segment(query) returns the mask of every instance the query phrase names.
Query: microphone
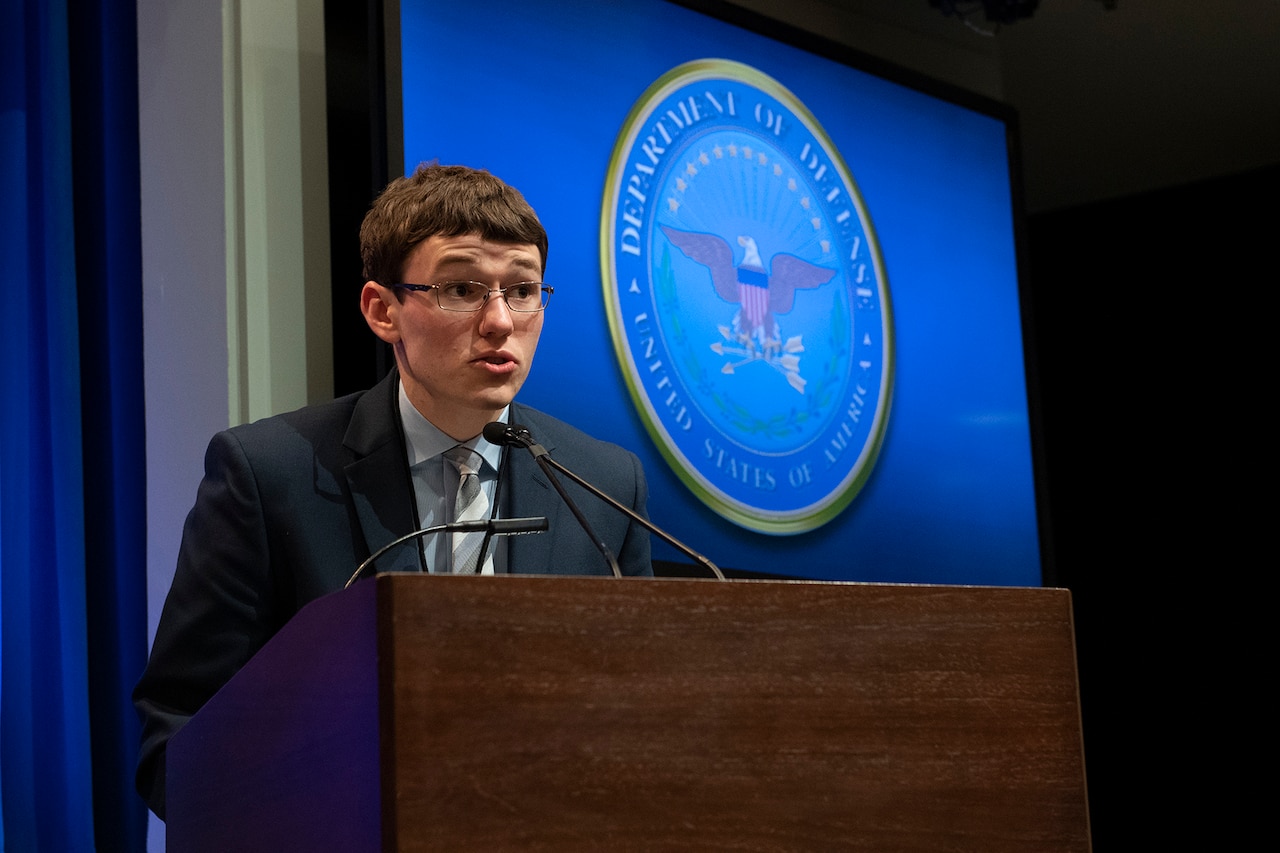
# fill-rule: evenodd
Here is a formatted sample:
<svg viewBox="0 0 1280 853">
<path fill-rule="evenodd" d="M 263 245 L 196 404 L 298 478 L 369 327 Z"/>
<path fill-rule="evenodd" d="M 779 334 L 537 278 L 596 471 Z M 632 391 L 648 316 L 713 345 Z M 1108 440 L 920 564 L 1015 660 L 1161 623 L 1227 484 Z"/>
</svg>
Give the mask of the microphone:
<svg viewBox="0 0 1280 853">
<path fill-rule="evenodd" d="M 506 446 L 518 446 L 528 449 L 536 462 L 571 511 L 583 530 L 596 546 L 610 567 L 614 577 L 619 578 L 623 576 L 616 559 L 607 545 L 592 528 L 576 504 L 564 489 L 553 469 L 553 462 L 545 448 L 535 442 L 527 428 L 517 424 L 504 424 L 492 421 L 483 428 L 483 437 L 491 443 Z"/>
<path fill-rule="evenodd" d="M 380 548 L 363 561 L 344 585 L 344 589 L 348 588 L 361 577 L 368 567 L 388 551 L 411 540 L 438 533 L 474 532 L 485 531 L 487 536 L 498 535 L 513 535 L 542 532 L 548 529 L 548 520 L 544 517 L 484 519 L 455 522 L 437 525 L 415 531 L 397 538 Z"/>
<path fill-rule="evenodd" d="M 535 442 L 529 430 L 521 424 L 506 424 L 498 422 L 491 422 L 484 427 L 482 433 L 485 439 L 492 444 L 510 447 L 525 447 L 534 452 L 535 456 L 546 455 L 547 451 Z"/>
<path fill-rule="evenodd" d="M 552 458 L 547 450 L 536 442 L 527 428 L 521 425 L 493 422 L 486 425 L 483 431 L 484 438 L 492 444 L 526 447 L 530 452 L 574 513 L 589 536 L 596 538 L 574 505 L 549 469 L 554 468 L 610 506 L 659 537 L 696 562 L 706 568 L 719 580 L 727 580 L 721 570 L 708 558 L 697 552 L 638 513 L 580 477 Z M 603 548 L 617 576 L 621 573 L 601 541 L 597 546 Z"/>
</svg>

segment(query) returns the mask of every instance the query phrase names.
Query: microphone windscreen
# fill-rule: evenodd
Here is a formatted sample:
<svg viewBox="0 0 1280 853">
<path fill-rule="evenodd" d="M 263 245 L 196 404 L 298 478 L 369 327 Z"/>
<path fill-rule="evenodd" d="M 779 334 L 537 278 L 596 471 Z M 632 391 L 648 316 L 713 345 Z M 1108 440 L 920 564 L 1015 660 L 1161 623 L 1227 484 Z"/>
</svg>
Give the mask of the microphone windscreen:
<svg viewBox="0 0 1280 853">
<path fill-rule="evenodd" d="M 534 444 L 531 434 L 527 428 L 519 424 L 505 424 L 498 422 L 491 422 L 484 427 L 482 434 L 486 441 L 499 446 L 524 447 L 529 447 Z"/>
<path fill-rule="evenodd" d="M 490 422 L 484 427 L 482 432 L 484 439 L 492 444 L 502 446 L 509 446 L 518 444 L 513 431 L 509 429 L 508 425 L 498 422 Z"/>
</svg>

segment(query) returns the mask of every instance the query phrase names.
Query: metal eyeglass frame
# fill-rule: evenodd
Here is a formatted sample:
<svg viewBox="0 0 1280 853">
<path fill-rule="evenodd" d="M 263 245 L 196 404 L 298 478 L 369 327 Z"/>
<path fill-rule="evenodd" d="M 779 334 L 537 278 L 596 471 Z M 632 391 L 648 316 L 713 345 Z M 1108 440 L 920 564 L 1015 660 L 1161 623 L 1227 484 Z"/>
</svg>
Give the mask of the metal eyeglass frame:
<svg viewBox="0 0 1280 853">
<path fill-rule="evenodd" d="M 474 313 L 483 309 L 493 293 L 500 293 L 509 310 L 518 313 L 537 313 L 544 310 L 549 302 L 549 298 L 554 292 L 554 288 L 542 282 L 518 282 L 506 287 L 490 288 L 481 282 L 458 280 L 428 285 L 401 283 L 390 285 L 394 289 L 400 289 L 418 292 L 436 291 L 438 305 L 442 310 L 459 313 Z M 442 288 L 459 284 L 473 285 L 482 289 L 484 293 L 481 303 L 474 308 L 461 308 L 444 306 L 440 294 Z M 540 306 L 534 309 L 512 307 L 507 294 L 511 288 L 534 287 L 543 294 Z"/>
</svg>

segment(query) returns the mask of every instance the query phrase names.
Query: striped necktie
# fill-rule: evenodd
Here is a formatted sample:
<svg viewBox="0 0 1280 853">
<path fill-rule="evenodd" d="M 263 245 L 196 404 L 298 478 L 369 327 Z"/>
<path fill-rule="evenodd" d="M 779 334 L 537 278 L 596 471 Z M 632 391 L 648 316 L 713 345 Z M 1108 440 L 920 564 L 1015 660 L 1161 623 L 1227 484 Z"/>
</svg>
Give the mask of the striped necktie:
<svg viewBox="0 0 1280 853">
<path fill-rule="evenodd" d="M 479 471 L 483 461 L 479 454 L 468 448 L 458 445 L 446 452 L 445 456 L 458 471 L 459 481 L 454 517 L 455 522 L 487 519 L 489 510 L 488 501 L 480 486 Z M 452 572 L 456 574 L 475 574 L 479 569 L 480 547 L 484 537 L 483 531 L 464 533 L 453 533 L 452 538 Z"/>
</svg>

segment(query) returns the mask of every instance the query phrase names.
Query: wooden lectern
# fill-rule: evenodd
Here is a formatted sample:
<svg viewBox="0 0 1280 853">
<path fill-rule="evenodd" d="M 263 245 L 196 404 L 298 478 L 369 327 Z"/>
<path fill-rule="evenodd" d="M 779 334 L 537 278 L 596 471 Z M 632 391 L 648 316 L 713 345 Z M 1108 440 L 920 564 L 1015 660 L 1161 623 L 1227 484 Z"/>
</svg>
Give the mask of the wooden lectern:
<svg viewBox="0 0 1280 853">
<path fill-rule="evenodd" d="M 309 604 L 172 739 L 168 752 L 168 841 L 178 851 L 652 850 L 1087 851 L 1090 847 L 1070 599 L 1066 590 L 756 581 L 383 575 Z"/>
</svg>

